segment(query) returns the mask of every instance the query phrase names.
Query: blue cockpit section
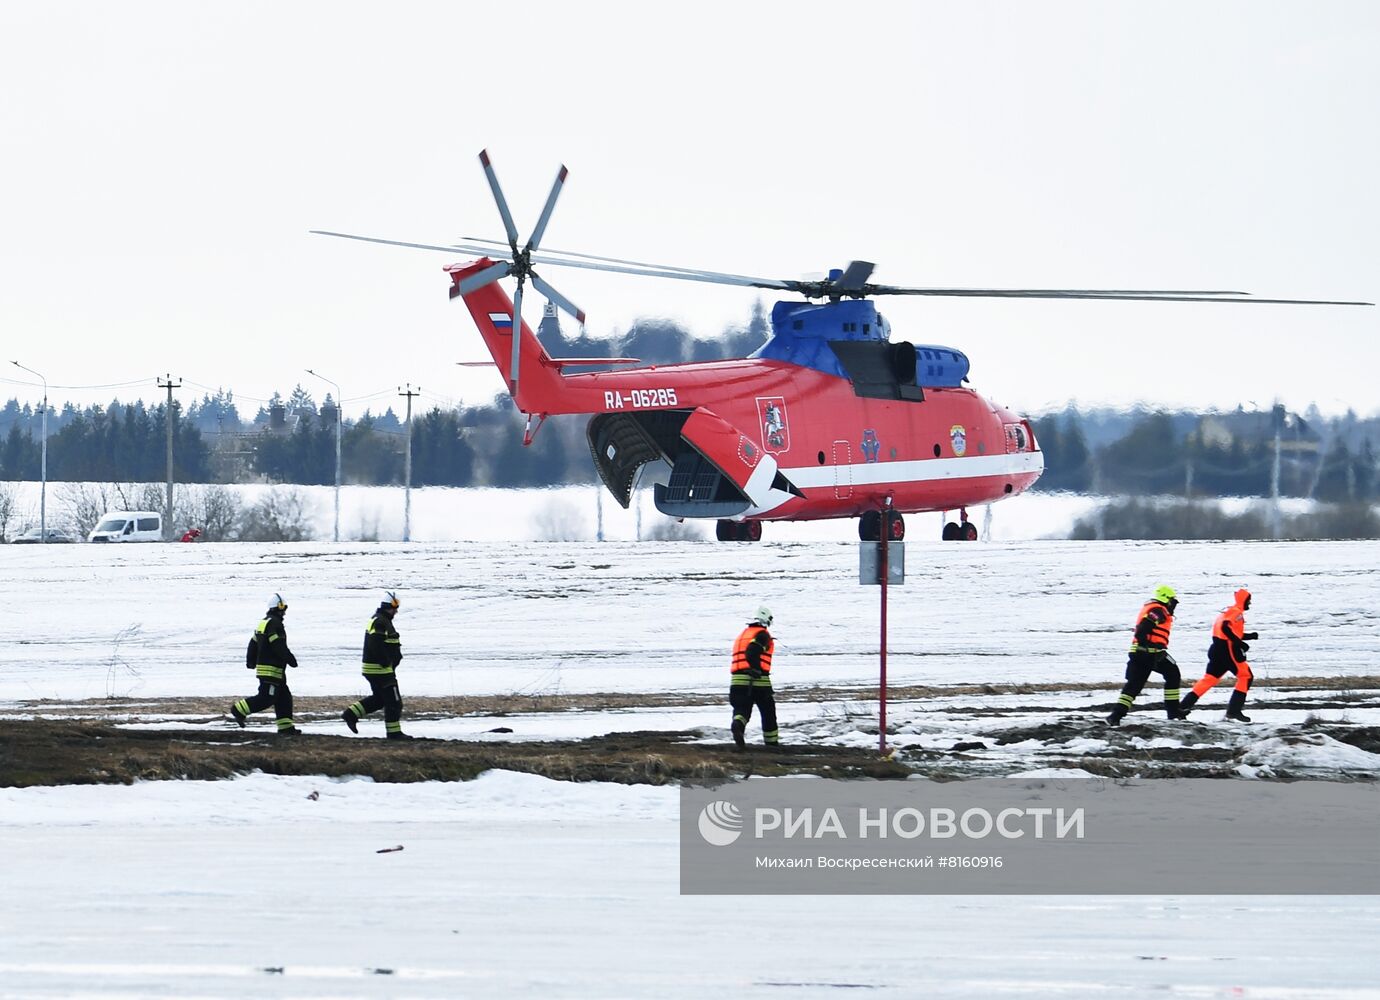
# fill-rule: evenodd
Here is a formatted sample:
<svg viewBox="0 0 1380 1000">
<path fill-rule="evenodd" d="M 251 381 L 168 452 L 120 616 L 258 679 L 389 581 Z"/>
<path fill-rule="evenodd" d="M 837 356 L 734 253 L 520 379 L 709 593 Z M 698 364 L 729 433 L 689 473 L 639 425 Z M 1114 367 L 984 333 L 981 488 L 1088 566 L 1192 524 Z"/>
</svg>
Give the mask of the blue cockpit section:
<svg viewBox="0 0 1380 1000">
<path fill-rule="evenodd" d="M 778 301 L 771 311 L 772 336 L 750 356 L 796 364 L 842 378 L 850 377 L 829 341 L 870 341 L 884 344 L 890 341 L 890 326 L 871 301 L 864 299 L 847 299 L 836 302 L 818 303 L 795 301 Z M 942 346 L 915 345 L 916 384 L 925 387 L 959 387 L 968 377 L 969 361 L 962 352 Z"/>
</svg>

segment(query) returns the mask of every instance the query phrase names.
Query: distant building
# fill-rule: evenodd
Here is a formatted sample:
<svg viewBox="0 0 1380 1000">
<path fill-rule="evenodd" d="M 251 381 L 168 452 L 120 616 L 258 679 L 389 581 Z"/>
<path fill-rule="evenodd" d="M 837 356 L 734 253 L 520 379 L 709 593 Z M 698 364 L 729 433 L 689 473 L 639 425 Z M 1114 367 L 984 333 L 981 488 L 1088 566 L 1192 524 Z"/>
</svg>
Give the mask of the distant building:
<svg viewBox="0 0 1380 1000">
<path fill-rule="evenodd" d="M 1208 414 L 1200 418 L 1193 433 L 1203 448 L 1229 450 L 1238 443 L 1242 448 L 1264 445 L 1273 446 L 1277 430 L 1280 438 L 1280 451 L 1301 458 L 1318 455 L 1322 448 L 1321 437 L 1311 424 L 1297 414 L 1286 411 L 1280 406 L 1268 411 L 1246 411 L 1239 409 L 1233 412 Z"/>
</svg>

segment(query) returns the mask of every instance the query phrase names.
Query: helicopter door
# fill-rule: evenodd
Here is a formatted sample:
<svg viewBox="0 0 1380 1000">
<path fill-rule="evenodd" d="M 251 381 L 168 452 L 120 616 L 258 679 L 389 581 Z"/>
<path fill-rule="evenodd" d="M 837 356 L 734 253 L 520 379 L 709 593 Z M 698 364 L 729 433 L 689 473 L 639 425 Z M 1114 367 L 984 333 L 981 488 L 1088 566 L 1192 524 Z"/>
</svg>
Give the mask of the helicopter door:
<svg viewBox="0 0 1380 1000">
<path fill-rule="evenodd" d="M 836 499 L 850 499 L 852 494 L 851 445 L 848 440 L 835 440 L 832 446 L 834 477 L 834 489 Z"/>
</svg>

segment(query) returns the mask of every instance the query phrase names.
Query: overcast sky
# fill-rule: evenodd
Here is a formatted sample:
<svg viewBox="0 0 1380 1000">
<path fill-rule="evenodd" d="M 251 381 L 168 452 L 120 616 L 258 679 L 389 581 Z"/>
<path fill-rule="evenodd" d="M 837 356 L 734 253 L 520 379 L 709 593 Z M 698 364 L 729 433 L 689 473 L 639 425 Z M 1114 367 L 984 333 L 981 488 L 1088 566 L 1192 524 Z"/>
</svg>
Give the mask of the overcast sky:
<svg viewBox="0 0 1380 1000">
<path fill-rule="evenodd" d="M 717 3 L 136 3 L 0 4 L 0 343 L 0 397 L 39 398 L 11 358 L 47 376 L 55 399 L 153 398 L 155 373 L 236 390 L 244 409 L 301 381 L 320 399 L 329 388 L 303 372 L 310 366 L 342 384 L 348 416 L 395 403 L 399 383 L 421 384 L 430 401 L 484 401 L 503 388 L 497 373 L 453 364 L 487 357 L 462 304 L 447 301 L 446 256 L 308 236 L 314 227 L 432 243 L 503 233 L 475 154 L 489 148 L 524 238 L 562 161 L 572 172 L 545 239 L 549 247 L 765 276 L 797 278 L 860 258 L 877 262 L 876 281 L 922 285 L 1240 289 L 1267 296 L 1380 299 L 1380 3 Z M 1380 308 L 908 299 L 881 302 L 897 339 L 957 346 L 972 358 L 972 386 L 997 401 L 1033 412 L 1063 403 L 1318 404 L 1326 411 L 1380 411 Z M 545 268 L 544 276 L 586 310 L 592 334 L 625 330 L 641 315 L 672 317 L 705 338 L 747 318 L 755 291 Z"/>
</svg>

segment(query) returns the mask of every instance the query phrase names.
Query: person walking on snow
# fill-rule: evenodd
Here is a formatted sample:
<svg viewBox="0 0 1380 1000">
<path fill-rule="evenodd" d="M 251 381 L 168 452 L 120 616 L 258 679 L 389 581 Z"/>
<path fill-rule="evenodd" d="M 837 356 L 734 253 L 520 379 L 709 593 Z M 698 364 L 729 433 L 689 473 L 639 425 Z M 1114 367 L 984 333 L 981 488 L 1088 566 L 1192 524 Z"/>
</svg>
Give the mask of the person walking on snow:
<svg viewBox="0 0 1380 1000">
<path fill-rule="evenodd" d="M 1250 722 L 1242 710 L 1253 679 L 1253 673 L 1246 658 L 1249 647 L 1247 641 L 1258 639 L 1258 632 L 1245 632 L 1245 612 L 1250 608 L 1252 594 L 1243 588 L 1234 593 L 1234 603 L 1220 612 L 1214 622 L 1206 672 L 1180 704 L 1181 715 L 1186 716 L 1202 695 L 1209 691 L 1229 670 L 1236 675 L 1235 688 L 1230 698 L 1225 718 L 1232 721 Z"/>
<path fill-rule="evenodd" d="M 1151 600 L 1144 605 L 1137 616 L 1125 674 L 1125 682 L 1117 703 L 1105 721 L 1112 726 L 1118 726 L 1143 688 L 1151 673 L 1160 673 L 1164 678 L 1164 701 L 1167 718 L 1180 718 L 1179 705 L 1180 672 L 1174 658 L 1167 652 L 1174 613 L 1178 603 L 1173 587 L 1160 584 Z"/>
<path fill-rule="evenodd" d="M 775 702 L 770 674 L 775 641 L 767 630 L 774 618 L 768 607 L 762 606 L 737 639 L 733 649 L 731 665 L 730 702 L 733 713 L 731 728 L 734 742 L 740 750 L 745 747 L 745 731 L 755 705 L 760 711 L 764 742 L 771 747 L 779 744 Z"/>
<path fill-rule="evenodd" d="M 371 694 L 342 711 L 342 719 L 352 732 L 358 732 L 357 721 L 381 707 L 384 711 L 387 739 L 412 739 L 409 735 L 402 732 L 400 721 L 403 706 L 395 671 L 402 659 L 401 640 L 393 622 L 400 605 L 396 593 L 389 591 L 366 627 L 363 648 L 363 674 L 371 689 Z"/>
<path fill-rule="evenodd" d="M 298 667 L 296 656 L 289 650 L 283 619 L 288 606 L 279 593 L 274 593 L 264 619 L 258 623 L 246 651 L 246 668 L 255 670 L 259 685 L 258 692 L 251 697 L 234 702 L 231 706 L 232 717 L 241 728 L 245 727 L 248 716 L 272 705 L 275 711 L 277 730 L 280 735 L 300 735 L 293 721 L 293 699 L 286 678 L 286 667 Z"/>
</svg>

